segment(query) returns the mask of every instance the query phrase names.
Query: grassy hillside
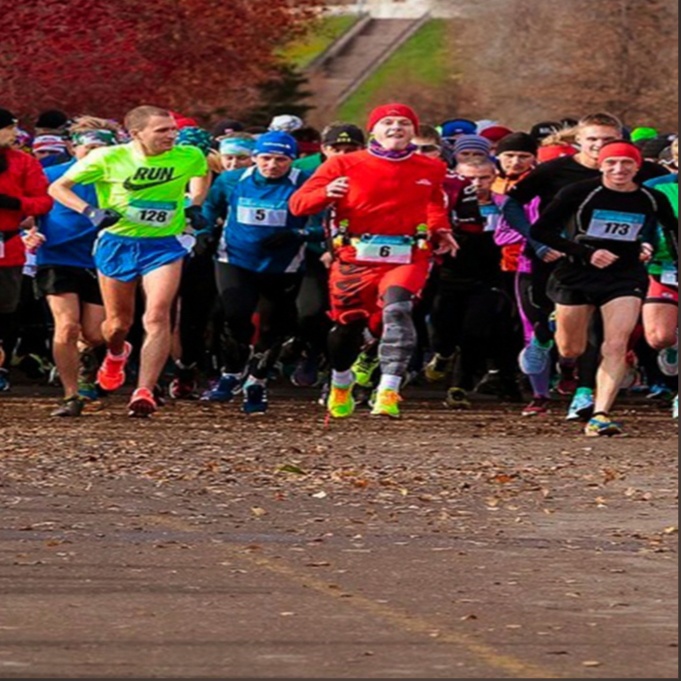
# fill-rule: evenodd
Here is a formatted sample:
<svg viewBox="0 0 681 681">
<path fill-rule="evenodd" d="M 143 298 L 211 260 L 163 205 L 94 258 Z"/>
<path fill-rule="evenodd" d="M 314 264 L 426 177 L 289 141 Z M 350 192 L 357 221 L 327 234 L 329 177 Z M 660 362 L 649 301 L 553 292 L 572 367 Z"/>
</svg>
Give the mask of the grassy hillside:
<svg viewBox="0 0 681 681">
<path fill-rule="evenodd" d="M 356 15 L 341 15 L 337 16 L 327 16 L 321 19 L 311 27 L 306 37 L 293 43 L 280 51 L 281 56 L 289 63 L 301 70 L 305 69 L 313 60 L 323 52 L 334 42 L 350 29 L 360 18 Z"/>
<path fill-rule="evenodd" d="M 339 109 L 338 116 L 341 120 L 362 121 L 370 109 L 378 102 L 393 99 L 400 99 L 406 89 L 410 92 L 419 87 L 430 91 L 446 87 L 451 80 L 452 58 L 448 39 L 451 34 L 447 20 L 432 20 L 426 24 L 378 69 Z"/>
</svg>

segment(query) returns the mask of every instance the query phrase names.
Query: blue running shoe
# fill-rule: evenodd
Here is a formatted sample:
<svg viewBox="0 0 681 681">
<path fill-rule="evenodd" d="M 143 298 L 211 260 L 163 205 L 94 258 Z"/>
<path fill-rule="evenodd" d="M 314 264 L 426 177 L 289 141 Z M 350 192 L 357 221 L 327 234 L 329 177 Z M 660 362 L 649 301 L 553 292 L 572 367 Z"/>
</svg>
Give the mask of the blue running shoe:
<svg viewBox="0 0 681 681">
<path fill-rule="evenodd" d="M 245 386 L 243 392 L 243 402 L 242 409 L 245 414 L 250 415 L 256 415 L 263 414 L 267 411 L 268 405 L 267 387 L 261 383 L 250 383 Z"/>
<path fill-rule="evenodd" d="M 238 375 L 232 374 L 223 374 L 215 386 L 201 395 L 201 401 L 218 402 L 226 403 L 231 401 L 241 389 L 241 379 Z"/>
<path fill-rule="evenodd" d="M 663 384 L 656 384 L 650 387 L 649 392 L 646 396 L 647 399 L 654 400 L 659 400 L 665 402 L 671 402 L 673 399 L 673 394 L 672 390 Z"/>
<path fill-rule="evenodd" d="M 537 344 L 534 337 L 527 347 L 520 353 L 519 360 L 520 369 L 526 375 L 539 375 L 544 373 L 549 365 L 551 354 L 551 350 L 552 346 L 544 347 Z"/>
<path fill-rule="evenodd" d="M 0 369 L 0 392 L 8 392 L 10 389 L 9 372 L 5 369 Z"/>
<path fill-rule="evenodd" d="M 592 392 L 583 388 L 579 388 L 575 394 L 570 405 L 566 419 L 569 421 L 588 421 L 592 416 L 594 408 L 594 398 Z"/>
<path fill-rule="evenodd" d="M 588 437 L 600 437 L 605 436 L 609 437 L 616 436 L 620 436 L 624 434 L 623 428 L 621 424 L 610 420 L 610 417 L 606 414 L 598 414 L 590 419 L 585 427 L 585 435 Z"/>
</svg>

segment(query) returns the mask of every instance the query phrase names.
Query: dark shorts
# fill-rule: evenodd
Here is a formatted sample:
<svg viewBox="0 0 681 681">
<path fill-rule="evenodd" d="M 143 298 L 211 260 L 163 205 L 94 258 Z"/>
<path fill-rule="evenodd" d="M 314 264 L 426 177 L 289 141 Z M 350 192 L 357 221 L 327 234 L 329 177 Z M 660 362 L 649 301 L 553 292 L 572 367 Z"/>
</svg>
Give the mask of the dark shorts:
<svg viewBox="0 0 681 681">
<path fill-rule="evenodd" d="M 22 281 L 23 266 L 18 266 L 14 267 L 0 267 L 0 314 L 13 314 L 17 309 L 20 301 Z"/>
<path fill-rule="evenodd" d="M 567 306 L 576 306 L 589 305 L 601 307 L 618 298 L 633 297 L 645 300 L 648 288 L 648 275 L 643 267 L 632 271 L 624 272 L 620 271 L 610 272 L 606 270 L 588 269 L 573 267 L 560 267 L 555 270 L 548 281 L 547 294 L 554 303 Z"/>
<path fill-rule="evenodd" d="M 76 294 L 83 303 L 101 306 L 103 304 L 96 271 L 91 269 L 63 266 L 42 266 L 38 268 L 35 280 L 36 293 L 41 297 L 53 295 Z"/>
</svg>

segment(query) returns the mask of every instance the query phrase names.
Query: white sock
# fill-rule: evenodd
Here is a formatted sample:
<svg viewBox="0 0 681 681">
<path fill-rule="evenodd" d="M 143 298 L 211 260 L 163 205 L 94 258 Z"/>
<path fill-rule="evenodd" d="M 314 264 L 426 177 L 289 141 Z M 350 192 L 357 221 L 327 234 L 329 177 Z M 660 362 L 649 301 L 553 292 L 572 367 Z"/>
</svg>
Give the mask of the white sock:
<svg viewBox="0 0 681 681">
<path fill-rule="evenodd" d="M 120 360 L 127 359 L 130 353 L 130 345 L 126 342 L 124 346 L 124 352 L 119 355 L 114 354 L 107 348 L 107 353 L 110 358 L 114 360 Z"/>
<path fill-rule="evenodd" d="M 339 387 L 346 387 L 351 385 L 354 381 L 354 375 L 352 371 L 348 370 L 340 372 L 333 369 L 332 374 L 332 384 Z"/>
<path fill-rule="evenodd" d="M 398 393 L 402 381 L 402 377 L 393 375 L 386 374 L 382 374 L 379 385 L 378 390 L 392 390 Z"/>
<path fill-rule="evenodd" d="M 267 379 L 260 379 L 256 378 L 251 375 L 249 375 L 244 385 L 246 387 L 253 385 L 260 385 L 266 387 L 267 383 Z"/>
</svg>

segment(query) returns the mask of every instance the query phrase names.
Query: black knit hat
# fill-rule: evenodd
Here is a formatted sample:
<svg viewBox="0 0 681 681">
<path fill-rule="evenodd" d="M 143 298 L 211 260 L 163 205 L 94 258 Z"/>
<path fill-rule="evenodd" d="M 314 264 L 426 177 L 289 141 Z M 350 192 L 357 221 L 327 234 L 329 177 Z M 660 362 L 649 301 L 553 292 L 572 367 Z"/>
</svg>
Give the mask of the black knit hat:
<svg viewBox="0 0 681 681">
<path fill-rule="evenodd" d="M 498 142 L 495 154 L 498 155 L 505 152 L 524 152 L 536 156 L 538 151 L 538 145 L 536 140 L 529 134 L 521 132 L 517 132 L 505 136 Z"/>
<path fill-rule="evenodd" d="M 54 109 L 50 110 L 47 110 L 40 113 L 35 123 L 35 127 L 39 128 L 55 130 L 59 129 L 66 125 L 69 121 L 67 114 L 59 110 Z"/>
<path fill-rule="evenodd" d="M 563 127 L 561 123 L 557 121 L 542 121 L 533 126 L 530 131 L 530 135 L 538 141 L 538 142 L 547 137 L 560 131 Z"/>
<path fill-rule="evenodd" d="M 11 112 L 9 110 L 0 108 L 0 129 L 13 125 L 17 123 L 17 117 Z"/>
</svg>

